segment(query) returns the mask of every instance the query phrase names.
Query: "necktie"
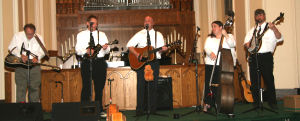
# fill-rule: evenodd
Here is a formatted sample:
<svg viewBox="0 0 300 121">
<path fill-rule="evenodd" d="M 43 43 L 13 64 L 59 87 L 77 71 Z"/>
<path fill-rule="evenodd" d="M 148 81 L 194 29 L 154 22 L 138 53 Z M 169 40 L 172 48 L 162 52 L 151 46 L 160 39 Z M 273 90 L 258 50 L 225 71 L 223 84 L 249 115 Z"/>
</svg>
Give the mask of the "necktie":
<svg viewBox="0 0 300 121">
<path fill-rule="evenodd" d="M 90 39 L 89 46 L 93 46 L 91 47 L 95 46 L 93 34 L 92 36 L 92 33 L 90 33 Z"/>
<path fill-rule="evenodd" d="M 260 36 L 261 28 L 261 26 L 259 26 L 259 29 L 257 33 L 257 37 Z"/>
</svg>

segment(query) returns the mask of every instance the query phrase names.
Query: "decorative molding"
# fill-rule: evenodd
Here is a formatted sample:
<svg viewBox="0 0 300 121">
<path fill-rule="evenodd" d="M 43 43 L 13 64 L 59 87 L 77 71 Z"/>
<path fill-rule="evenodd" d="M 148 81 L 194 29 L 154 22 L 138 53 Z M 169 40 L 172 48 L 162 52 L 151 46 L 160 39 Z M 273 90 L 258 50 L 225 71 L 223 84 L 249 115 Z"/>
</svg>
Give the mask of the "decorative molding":
<svg viewBox="0 0 300 121">
<path fill-rule="evenodd" d="M 0 59 L 0 99 L 4 99 L 5 97 L 5 89 L 4 76 L 5 78 L 4 71 L 5 73 L 4 67 L 4 63 L 3 59 Z M 0 26 L 1 24 L 0 29 L 0 48 L 4 48 L 3 46 L 4 42 L 3 37 L 3 14 L 2 16 L 3 10 L 2 12 L 3 5 L 2 7 L 3 0 L 0 0 Z M 3 49 L 0 49 L 0 57 L 3 58 L 4 58 L 4 53 Z"/>
<path fill-rule="evenodd" d="M 245 0 L 245 27 L 246 31 L 245 29 L 246 32 L 250 30 L 250 14 L 251 16 L 250 11 L 250 0 Z M 249 66 L 247 63 L 247 70 L 246 68 L 247 74 L 247 80 L 250 80 L 250 75 Z"/>
<path fill-rule="evenodd" d="M 34 3 L 34 9 L 35 21 L 35 25 L 37 29 L 36 28 L 37 33 L 41 35 L 43 38 L 44 36 L 44 26 L 43 11 L 43 0 L 35 0 Z"/>
<path fill-rule="evenodd" d="M 207 11 L 208 13 L 208 25 L 211 25 L 212 22 L 216 20 L 217 20 L 217 1 L 215 0 L 209 0 L 207 1 L 208 7 Z M 213 29 L 209 26 L 208 29 L 209 27 L 209 32 Z"/>
<path fill-rule="evenodd" d="M 25 14 L 26 15 L 25 11 L 26 13 L 25 6 L 25 0 L 22 0 L 22 15 L 23 13 L 22 18 L 23 16 L 22 21 L 23 24 L 21 25 L 25 25 L 26 24 L 25 21 L 25 16 L 26 18 Z"/>
<path fill-rule="evenodd" d="M 52 43 L 50 44 L 52 44 L 52 48 L 50 49 L 55 50 L 59 49 L 57 47 L 57 35 L 56 31 L 57 33 L 56 28 L 56 2 L 55 0 L 51 0 L 50 2 L 51 6 L 51 12 L 50 10 L 51 14 L 51 39 Z"/>
<path fill-rule="evenodd" d="M 12 1 L 13 5 L 12 7 L 13 11 L 13 32 L 16 33 L 19 31 L 19 18 L 18 7 L 19 9 L 18 4 L 18 0 L 14 0 Z"/>
</svg>

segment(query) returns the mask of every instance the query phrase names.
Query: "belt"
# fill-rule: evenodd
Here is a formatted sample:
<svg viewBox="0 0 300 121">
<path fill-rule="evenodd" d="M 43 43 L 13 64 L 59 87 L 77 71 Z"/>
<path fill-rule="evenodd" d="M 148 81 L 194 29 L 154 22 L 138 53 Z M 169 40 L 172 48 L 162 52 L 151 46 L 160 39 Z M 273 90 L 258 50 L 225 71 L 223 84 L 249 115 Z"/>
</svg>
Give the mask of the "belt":
<svg viewBox="0 0 300 121">
<path fill-rule="evenodd" d="M 262 55 L 273 54 L 271 52 L 268 52 L 264 53 L 257 53 L 257 55 Z M 255 54 L 254 53 L 254 55 L 255 55 Z"/>
</svg>

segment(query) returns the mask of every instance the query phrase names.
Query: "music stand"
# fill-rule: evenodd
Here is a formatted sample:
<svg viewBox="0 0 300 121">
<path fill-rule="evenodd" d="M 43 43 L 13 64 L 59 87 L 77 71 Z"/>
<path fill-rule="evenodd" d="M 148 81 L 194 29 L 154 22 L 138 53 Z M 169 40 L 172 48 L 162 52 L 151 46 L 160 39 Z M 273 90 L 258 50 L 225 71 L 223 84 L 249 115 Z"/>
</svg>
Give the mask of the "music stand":
<svg viewBox="0 0 300 121">
<path fill-rule="evenodd" d="M 256 60 L 255 58 L 256 64 L 257 77 L 258 85 L 257 83 L 259 90 L 259 94 L 258 99 L 259 97 L 259 102 L 256 102 L 259 104 L 255 105 L 257 106 L 253 108 L 245 111 L 243 112 L 242 113 L 242 114 L 246 113 L 260 109 L 262 112 L 265 108 L 265 110 L 275 113 L 279 113 L 271 109 L 267 108 L 263 106 L 263 90 L 261 86 L 261 73 L 258 62 L 259 62 L 258 58 L 258 54 L 256 51 L 255 54 Z"/>
</svg>

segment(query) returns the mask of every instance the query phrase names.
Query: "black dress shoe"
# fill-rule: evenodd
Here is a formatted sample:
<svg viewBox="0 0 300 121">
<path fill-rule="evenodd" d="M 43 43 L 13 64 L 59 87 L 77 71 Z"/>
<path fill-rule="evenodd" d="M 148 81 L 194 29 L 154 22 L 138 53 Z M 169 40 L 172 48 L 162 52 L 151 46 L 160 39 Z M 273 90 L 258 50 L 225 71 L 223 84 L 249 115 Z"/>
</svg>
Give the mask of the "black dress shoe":
<svg viewBox="0 0 300 121">
<path fill-rule="evenodd" d="M 274 110 L 278 110 L 278 108 L 277 104 L 269 104 L 270 108 Z"/>
<path fill-rule="evenodd" d="M 144 115 L 144 111 L 136 111 L 136 116 L 140 116 Z"/>
</svg>

